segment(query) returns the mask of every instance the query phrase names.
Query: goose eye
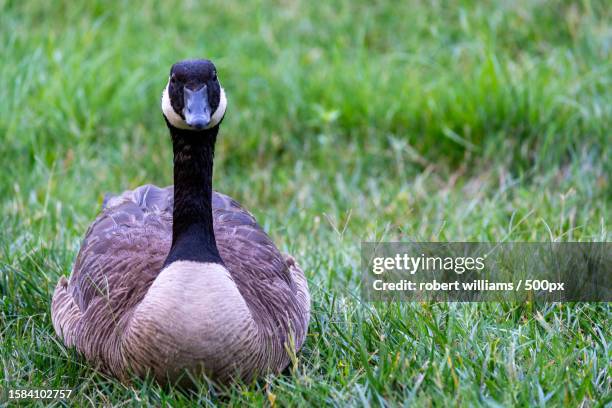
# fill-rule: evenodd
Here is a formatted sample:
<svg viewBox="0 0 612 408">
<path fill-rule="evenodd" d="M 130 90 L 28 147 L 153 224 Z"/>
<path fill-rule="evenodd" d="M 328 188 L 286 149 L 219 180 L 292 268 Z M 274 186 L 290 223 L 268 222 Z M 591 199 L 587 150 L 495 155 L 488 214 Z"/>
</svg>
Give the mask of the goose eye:
<svg viewBox="0 0 612 408">
<path fill-rule="evenodd" d="M 215 70 L 213 73 L 213 80 L 217 80 L 217 73 Z"/>
</svg>

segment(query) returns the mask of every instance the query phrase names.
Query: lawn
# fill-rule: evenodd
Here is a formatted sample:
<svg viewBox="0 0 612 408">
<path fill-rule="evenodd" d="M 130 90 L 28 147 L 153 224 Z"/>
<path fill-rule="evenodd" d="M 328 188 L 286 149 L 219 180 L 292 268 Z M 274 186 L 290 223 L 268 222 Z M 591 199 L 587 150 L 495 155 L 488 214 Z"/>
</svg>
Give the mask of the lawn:
<svg viewBox="0 0 612 408">
<path fill-rule="evenodd" d="M 328 2 L 185 2 L 178 6 L 161 1 L 130 2 L 0 1 L 0 387 L 74 388 L 73 405 L 207 404 L 328 405 L 539 405 L 604 406 L 612 404 L 612 307 L 607 303 L 549 304 L 366 303 L 360 296 L 360 242 L 370 240 L 473 241 L 610 241 L 612 78 L 612 8 L 607 1 L 559 2 L 409 2 L 339 0 Z M 294 254 L 305 271 L 312 291 L 313 309 L 307 342 L 296 360 L 284 375 L 218 389 L 203 381 L 195 391 L 161 388 L 149 381 L 135 381 L 128 387 L 95 371 L 54 336 L 49 313 L 51 294 L 60 275 L 68 275 L 86 228 L 99 211 L 104 192 L 119 192 L 145 183 L 172 184 L 172 148 L 160 110 L 160 97 L 172 62 L 188 57 L 212 58 L 228 96 L 228 108 L 217 145 L 214 186 L 251 210 L 282 250 Z"/>
</svg>

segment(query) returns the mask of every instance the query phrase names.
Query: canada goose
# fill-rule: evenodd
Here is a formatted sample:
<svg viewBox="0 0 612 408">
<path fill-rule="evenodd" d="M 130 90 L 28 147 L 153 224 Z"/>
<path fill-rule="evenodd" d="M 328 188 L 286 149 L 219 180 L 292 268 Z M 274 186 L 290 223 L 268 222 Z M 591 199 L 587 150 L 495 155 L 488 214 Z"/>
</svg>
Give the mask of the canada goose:
<svg viewBox="0 0 612 408">
<path fill-rule="evenodd" d="M 174 187 L 159 188 L 152 185 L 145 185 L 106 200 L 101 213 L 87 231 L 69 279 L 61 277 L 53 295 L 51 311 L 54 329 L 66 346 L 75 347 L 91 363 L 122 380 L 152 374 L 159 382 L 176 381 L 186 371 L 193 375 L 205 374 L 219 382 L 227 382 L 233 379 L 251 380 L 261 375 L 279 372 L 289 364 L 291 354 L 300 349 L 305 338 L 309 321 L 310 299 L 304 274 L 292 257 L 282 255 L 251 214 L 229 197 L 212 191 L 213 154 L 218 130 L 225 113 L 227 100 L 218 80 L 215 67 L 209 60 L 186 60 L 172 66 L 169 80 L 162 97 L 162 111 L 172 138 L 174 157 Z"/>
</svg>

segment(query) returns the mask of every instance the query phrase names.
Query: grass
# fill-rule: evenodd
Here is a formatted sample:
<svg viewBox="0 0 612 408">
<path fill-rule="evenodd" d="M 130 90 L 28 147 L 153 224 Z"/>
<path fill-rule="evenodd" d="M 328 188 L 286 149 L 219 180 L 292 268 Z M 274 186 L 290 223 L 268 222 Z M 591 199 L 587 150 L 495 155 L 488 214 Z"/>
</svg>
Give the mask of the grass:
<svg viewBox="0 0 612 408">
<path fill-rule="evenodd" d="M 553 304 L 367 304 L 359 299 L 359 245 L 362 240 L 510 241 L 609 241 L 612 95 L 611 30 L 612 10 L 606 1 L 551 2 L 374 2 L 340 0 L 319 4 L 289 1 L 244 3 L 236 1 L 171 5 L 166 2 L 57 2 L 0 0 L 0 273 L 0 387 L 75 388 L 73 405 L 243 405 L 535 405 L 608 406 L 612 403 L 612 310 L 609 303 Z M 282 250 L 293 253 L 305 268 L 314 300 L 308 341 L 286 375 L 218 390 L 204 382 L 193 392 L 165 389 L 144 380 L 127 387 L 97 372 L 55 338 L 49 316 L 50 296 L 59 276 L 68 274 L 84 232 L 99 210 L 102 196 L 146 183 L 171 184 L 171 147 L 158 105 L 171 63 L 193 55 L 213 58 L 230 101 L 217 149 L 215 188 L 238 199 L 254 213 Z"/>
</svg>

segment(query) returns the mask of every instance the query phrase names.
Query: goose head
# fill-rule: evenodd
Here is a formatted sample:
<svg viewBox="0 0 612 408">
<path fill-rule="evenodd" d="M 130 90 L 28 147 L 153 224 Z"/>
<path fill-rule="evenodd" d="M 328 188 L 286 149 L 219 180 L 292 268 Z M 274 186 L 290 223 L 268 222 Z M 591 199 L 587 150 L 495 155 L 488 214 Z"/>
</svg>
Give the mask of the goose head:
<svg viewBox="0 0 612 408">
<path fill-rule="evenodd" d="M 196 131 L 203 131 L 219 125 L 225 114 L 227 102 L 224 90 L 220 84 L 215 66 L 211 61 L 200 59 L 196 60 L 186 60 L 178 62 L 172 66 L 168 82 L 162 94 L 162 111 L 169 126 L 181 129 Z"/>
</svg>

